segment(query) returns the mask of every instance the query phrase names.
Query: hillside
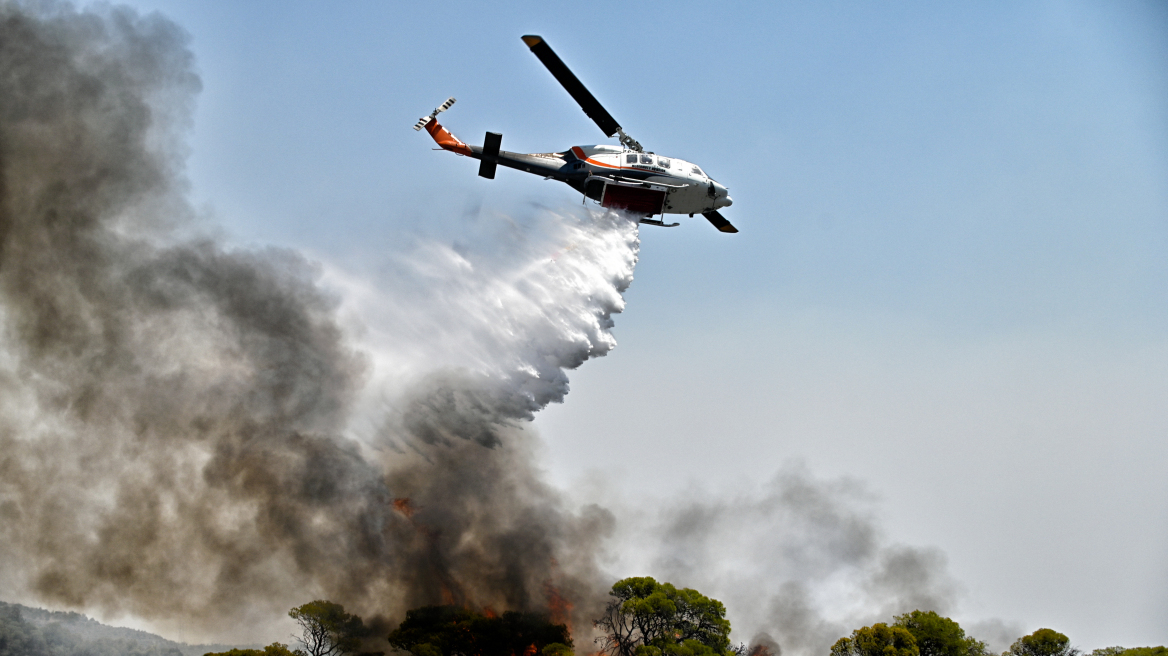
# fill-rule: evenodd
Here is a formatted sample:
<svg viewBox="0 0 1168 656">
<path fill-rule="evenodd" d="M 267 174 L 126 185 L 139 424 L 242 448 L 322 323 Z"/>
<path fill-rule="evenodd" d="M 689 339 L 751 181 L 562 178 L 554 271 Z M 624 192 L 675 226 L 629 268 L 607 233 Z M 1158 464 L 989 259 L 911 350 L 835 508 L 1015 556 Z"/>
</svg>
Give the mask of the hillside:
<svg viewBox="0 0 1168 656">
<path fill-rule="evenodd" d="M 192 645 L 171 641 L 157 635 L 138 630 L 104 625 L 84 615 L 73 612 L 59 612 L 0 602 L 0 656 L 202 656 L 207 653 L 226 651 L 239 645 L 206 644 Z"/>
</svg>

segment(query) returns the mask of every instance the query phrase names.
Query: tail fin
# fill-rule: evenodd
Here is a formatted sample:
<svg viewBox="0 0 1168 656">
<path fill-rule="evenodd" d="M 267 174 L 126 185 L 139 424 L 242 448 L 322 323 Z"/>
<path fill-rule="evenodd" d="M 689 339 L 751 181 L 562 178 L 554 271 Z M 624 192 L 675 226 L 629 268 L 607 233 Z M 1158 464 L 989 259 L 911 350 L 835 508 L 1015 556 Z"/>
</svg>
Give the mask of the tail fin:
<svg viewBox="0 0 1168 656">
<path fill-rule="evenodd" d="M 435 120 L 430 120 L 425 125 L 426 129 L 438 145 L 443 149 L 469 156 L 473 153 L 468 146 L 447 130 Z"/>
<path fill-rule="evenodd" d="M 471 155 L 471 149 L 438 123 L 436 119 L 437 115 L 449 109 L 456 101 L 454 97 L 450 97 L 437 108 L 428 116 L 423 117 L 415 124 L 414 129 L 419 131 L 424 126 L 438 145 L 444 149 L 466 155 Z"/>
</svg>

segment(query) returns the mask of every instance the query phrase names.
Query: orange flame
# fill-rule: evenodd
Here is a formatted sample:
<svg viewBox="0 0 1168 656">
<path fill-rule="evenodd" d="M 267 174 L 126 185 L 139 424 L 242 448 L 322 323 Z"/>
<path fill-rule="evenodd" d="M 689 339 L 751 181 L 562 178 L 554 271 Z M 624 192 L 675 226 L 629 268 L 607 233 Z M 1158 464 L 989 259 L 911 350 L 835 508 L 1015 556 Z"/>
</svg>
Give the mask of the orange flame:
<svg viewBox="0 0 1168 656">
<path fill-rule="evenodd" d="M 441 584 L 440 592 L 445 605 L 454 605 L 455 601 L 453 591 L 445 584 Z"/>
<path fill-rule="evenodd" d="M 544 589 L 552 622 L 558 624 L 563 624 L 568 626 L 570 633 L 571 629 L 571 624 L 570 619 L 573 608 L 573 604 L 566 598 L 559 591 L 550 580 L 544 582 Z"/>
<path fill-rule="evenodd" d="M 396 498 L 392 500 L 392 504 L 395 510 L 399 512 L 407 518 L 412 518 L 412 517 L 416 510 L 412 503 L 410 498 Z"/>
</svg>

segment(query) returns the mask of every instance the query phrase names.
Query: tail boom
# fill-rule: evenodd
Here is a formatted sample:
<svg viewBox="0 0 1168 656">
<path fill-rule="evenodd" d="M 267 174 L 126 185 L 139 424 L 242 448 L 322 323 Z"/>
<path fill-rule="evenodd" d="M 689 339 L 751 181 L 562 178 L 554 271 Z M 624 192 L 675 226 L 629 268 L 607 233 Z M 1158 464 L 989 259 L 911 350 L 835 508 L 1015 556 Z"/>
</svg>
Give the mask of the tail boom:
<svg viewBox="0 0 1168 656">
<path fill-rule="evenodd" d="M 443 149 L 467 156 L 471 156 L 472 152 L 469 146 L 460 140 L 445 128 L 436 120 L 431 120 L 424 126 L 437 144 Z"/>
</svg>

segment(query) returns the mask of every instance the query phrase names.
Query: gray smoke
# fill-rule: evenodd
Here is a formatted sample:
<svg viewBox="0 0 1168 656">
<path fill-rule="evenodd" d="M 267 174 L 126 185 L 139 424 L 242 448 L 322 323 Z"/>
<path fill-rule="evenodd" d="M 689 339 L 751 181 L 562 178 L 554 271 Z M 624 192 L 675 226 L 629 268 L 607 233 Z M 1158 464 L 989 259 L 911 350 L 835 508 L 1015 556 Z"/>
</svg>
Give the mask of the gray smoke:
<svg viewBox="0 0 1168 656">
<path fill-rule="evenodd" d="M 0 2 L 0 592 L 43 604 L 149 619 L 156 627 L 223 639 L 253 639 L 294 606 L 315 598 L 330 598 L 367 617 L 400 618 L 406 608 L 438 603 L 550 612 L 572 622 L 580 648 L 614 578 L 647 572 L 725 600 L 740 631 L 768 630 L 755 641 L 773 656 L 816 653 L 872 615 L 928 606 L 942 611 L 952 596 L 939 553 L 884 545 L 870 517 L 858 511 L 855 485 L 816 481 L 794 469 L 754 496 L 697 499 L 650 512 L 638 550 L 658 556 L 641 567 L 613 566 L 614 514 L 594 504 L 573 505 L 545 481 L 534 459 L 538 441 L 527 423 L 535 412 L 566 396 L 569 370 L 614 348 L 611 314 L 621 312 L 639 252 L 636 225 L 617 214 L 534 209 L 529 217 L 484 222 L 463 244 L 422 243 L 395 256 L 378 285 L 282 249 L 239 250 L 202 236 L 185 196 L 183 136 L 199 86 L 184 32 L 163 18 L 113 6 L 79 11 L 66 4 Z"/>
<path fill-rule="evenodd" d="M 459 304 L 465 335 L 429 327 L 432 347 L 470 344 L 441 356 L 408 348 L 360 350 L 341 321 L 341 296 L 323 291 L 321 269 L 290 250 L 231 250 L 211 240 L 193 238 L 181 171 L 183 134 L 198 86 L 184 32 L 162 18 L 109 7 L 78 12 L 66 4 L 0 3 L 0 347 L 0 567 L 5 591 L 23 591 L 41 603 L 134 616 L 201 631 L 239 630 L 279 618 L 292 606 L 317 597 L 333 598 L 364 614 L 397 614 L 410 606 L 447 601 L 504 608 L 557 610 L 561 598 L 596 596 L 591 546 L 606 533 L 612 519 L 597 507 L 570 512 L 536 472 L 521 422 L 568 391 L 564 371 L 612 348 L 610 314 L 620 311 L 637 253 L 636 225 L 614 215 L 538 215 L 526 241 L 495 261 L 477 262 L 437 246 L 414 255 L 429 268 L 403 262 L 404 287 L 426 284 L 430 308 Z M 419 344 L 406 325 L 388 331 L 397 343 Z M 392 373 L 400 388 L 378 381 Z"/>
<path fill-rule="evenodd" d="M 683 582 L 725 602 L 738 639 L 755 636 L 750 645 L 787 656 L 823 656 L 835 641 L 861 626 L 891 621 L 893 615 L 919 609 L 946 613 L 952 610 L 958 588 L 946 573 L 944 556 L 936 550 L 914 548 L 891 543 L 883 536 L 870 509 L 872 498 L 856 480 L 817 480 L 803 466 L 787 465 L 769 482 L 757 488 L 739 483 L 737 494 L 692 490 L 685 499 L 665 505 L 665 510 L 638 517 L 633 510 L 617 511 L 620 526 L 641 526 L 640 540 L 650 534 L 655 544 L 641 546 L 653 559 L 635 565 L 667 580 Z M 615 539 L 634 540 L 639 538 L 622 534 Z"/>
<path fill-rule="evenodd" d="M 999 654 L 1005 652 L 1020 637 L 1028 633 L 1023 624 L 1016 622 L 1007 622 L 1000 619 L 994 618 L 972 623 L 966 627 L 967 634 L 972 635 L 983 641 L 987 644 L 988 652 L 992 654 Z"/>
</svg>

